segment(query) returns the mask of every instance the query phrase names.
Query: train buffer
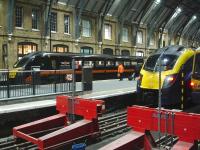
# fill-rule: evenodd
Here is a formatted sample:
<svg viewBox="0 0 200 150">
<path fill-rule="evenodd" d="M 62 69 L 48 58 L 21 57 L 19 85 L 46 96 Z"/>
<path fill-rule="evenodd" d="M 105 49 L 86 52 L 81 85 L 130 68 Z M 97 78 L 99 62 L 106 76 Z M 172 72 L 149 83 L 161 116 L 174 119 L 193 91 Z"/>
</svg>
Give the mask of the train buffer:
<svg viewBox="0 0 200 150">
<path fill-rule="evenodd" d="M 161 148 L 165 146 L 165 150 L 167 148 L 174 150 L 198 150 L 198 142 L 200 139 L 200 116 L 199 114 L 180 112 L 169 110 L 163 109 L 159 114 L 158 109 L 145 107 L 143 106 L 138 106 L 134 105 L 134 106 L 128 108 L 127 124 L 133 129 L 125 135 L 99 149 L 100 150 L 125 150 L 142 149 L 149 150 Z M 154 140 L 153 136 L 150 131 L 158 131 L 158 118 L 161 118 L 160 125 L 160 130 L 162 133 L 166 133 L 170 137 L 167 142 L 163 141 L 164 145 L 168 142 L 169 146 L 162 145 Z"/>
<path fill-rule="evenodd" d="M 56 108 L 59 113 L 55 115 L 39 120 L 33 122 L 18 126 L 13 128 L 13 135 L 18 139 L 23 139 L 37 145 L 38 149 L 42 150 L 47 149 L 51 149 L 57 147 L 57 148 L 64 145 L 71 143 L 76 140 L 83 138 L 92 139 L 100 134 L 98 123 L 98 118 L 103 111 L 104 107 L 104 102 L 100 100 L 92 100 L 80 98 L 73 98 L 73 104 L 71 98 L 67 96 L 57 96 L 56 101 Z M 78 115 L 83 117 L 83 119 L 74 123 L 69 124 L 70 114 Z M 72 103 L 74 106 L 72 111 L 71 109 Z"/>
</svg>

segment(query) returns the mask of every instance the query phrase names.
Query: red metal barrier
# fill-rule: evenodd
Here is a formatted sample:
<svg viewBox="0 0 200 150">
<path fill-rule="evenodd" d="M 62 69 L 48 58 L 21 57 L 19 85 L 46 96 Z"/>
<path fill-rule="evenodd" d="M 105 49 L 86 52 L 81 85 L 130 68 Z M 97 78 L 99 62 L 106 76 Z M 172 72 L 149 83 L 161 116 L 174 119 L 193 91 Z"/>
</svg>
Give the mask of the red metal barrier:
<svg viewBox="0 0 200 150">
<path fill-rule="evenodd" d="M 80 138 L 91 138 L 98 135 L 99 133 L 99 129 L 97 117 L 101 114 L 104 103 L 103 101 L 97 100 L 90 100 L 79 98 L 75 98 L 74 101 L 74 108 L 73 112 L 75 115 L 79 115 L 84 117 L 84 120 L 79 121 L 71 125 L 67 126 L 67 115 L 69 112 L 71 108 L 68 106 L 71 106 L 71 100 L 69 100 L 69 97 L 65 96 L 58 96 L 56 100 L 56 108 L 59 112 L 59 114 L 46 118 L 16 127 L 13 128 L 13 135 L 16 137 L 24 139 L 38 145 L 38 148 L 42 150 L 45 149 L 52 149 L 53 147 L 57 147 L 64 144 L 72 142 L 77 139 Z M 58 129 L 51 133 L 45 134 L 41 134 L 42 132 L 52 130 L 54 129 Z M 38 138 L 38 134 L 40 135 Z"/>
<path fill-rule="evenodd" d="M 161 115 L 159 115 L 158 110 L 154 108 L 150 108 L 141 106 L 131 106 L 133 107 L 128 107 L 128 111 L 127 124 L 135 131 L 131 131 L 126 135 L 107 145 L 101 148 L 100 150 L 129 150 L 141 148 L 141 147 L 146 150 L 150 150 L 154 147 L 158 147 L 157 146 L 150 132 L 151 131 L 158 131 L 158 116 L 161 116 L 161 132 L 167 131 L 169 135 L 170 133 L 179 137 L 179 141 L 171 148 L 174 150 L 193 150 L 195 149 L 194 145 L 194 141 L 199 140 L 200 140 L 200 115 L 198 114 L 189 113 L 181 112 L 174 112 L 170 110 L 161 110 Z M 166 127 L 166 121 L 168 125 Z"/>
<path fill-rule="evenodd" d="M 164 132 L 167 130 L 170 135 L 171 134 L 173 134 L 179 137 L 179 140 L 187 142 L 194 142 L 194 140 L 199 140 L 200 138 L 200 116 L 199 114 L 180 112 L 174 112 L 170 110 L 162 110 L 161 113 L 161 131 Z M 135 131 L 139 131 L 143 132 L 147 130 L 156 131 L 158 131 L 158 110 L 153 108 L 144 107 L 138 106 L 134 106 L 132 107 L 128 107 L 128 125 L 132 127 Z M 165 114 L 169 114 L 169 118 L 166 121 L 165 115 Z M 168 126 L 166 130 L 165 122 L 168 121 Z M 172 132 L 172 125 L 174 131 Z"/>
</svg>

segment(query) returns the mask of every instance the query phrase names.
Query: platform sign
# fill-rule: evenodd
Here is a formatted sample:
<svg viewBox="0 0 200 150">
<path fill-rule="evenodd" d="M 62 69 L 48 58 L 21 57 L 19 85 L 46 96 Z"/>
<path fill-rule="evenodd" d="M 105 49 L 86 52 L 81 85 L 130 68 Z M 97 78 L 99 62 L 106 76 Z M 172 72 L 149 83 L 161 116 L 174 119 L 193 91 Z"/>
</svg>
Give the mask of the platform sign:
<svg viewBox="0 0 200 150">
<path fill-rule="evenodd" d="M 71 82 L 73 79 L 73 75 L 71 74 L 67 74 L 66 73 L 65 80 Z"/>
</svg>

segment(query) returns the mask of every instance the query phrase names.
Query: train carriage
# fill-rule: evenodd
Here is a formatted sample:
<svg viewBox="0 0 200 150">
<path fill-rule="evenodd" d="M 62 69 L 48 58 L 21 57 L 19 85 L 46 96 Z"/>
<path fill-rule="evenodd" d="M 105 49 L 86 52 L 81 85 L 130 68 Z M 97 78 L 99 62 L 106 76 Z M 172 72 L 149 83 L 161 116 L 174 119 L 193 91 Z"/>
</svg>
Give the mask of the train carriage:
<svg viewBox="0 0 200 150">
<path fill-rule="evenodd" d="M 41 82 L 62 82 L 66 81 L 66 75 L 71 74 L 72 72 L 72 59 L 76 60 L 75 61 L 75 69 L 76 81 L 81 81 L 82 69 L 83 67 L 88 66 L 92 68 L 93 78 L 94 80 L 98 80 L 109 79 L 117 78 L 117 67 L 120 62 L 124 64 L 125 70 L 125 77 L 129 77 L 134 71 L 136 65 L 141 65 L 143 62 L 143 58 L 139 57 L 127 56 L 121 56 L 99 55 L 91 55 L 72 53 L 60 53 L 50 52 L 38 51 L 25 56 L 14 65 L 14 69 L 10 71 L 9 76 L 10 81 L 16 82 L 17 81 L 22 81 L 26 83 L 31 83 L 33 78 L 32 71 L 30 71 L 35 69 L 33 68 L 38 68 L 39 76 L 37 73 L 37 77 L 39 77 Z"/>
</svg>

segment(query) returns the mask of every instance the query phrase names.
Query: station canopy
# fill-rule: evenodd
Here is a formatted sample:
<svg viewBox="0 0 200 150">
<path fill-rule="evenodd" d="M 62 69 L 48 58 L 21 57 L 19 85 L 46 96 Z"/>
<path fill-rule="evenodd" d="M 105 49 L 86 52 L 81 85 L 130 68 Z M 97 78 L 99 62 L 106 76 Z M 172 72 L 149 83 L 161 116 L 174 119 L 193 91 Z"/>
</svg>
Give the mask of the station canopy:
<svg viewBox="0 0 200 150">
<path fill-rule="evenodd" d="M 141 25 L 145 26 L 149 31 L 149 35 L 156 31 L 163 30 L 167 30 L 171 38 L 175 35 L 183 36 L 183 37 L 199 41 L 200 39 L 200 0 L 57 0 L 57 2 L 74 7 L 77 9 L 83 10 L 83 12 L 87 12 L 92 14 L 101 16 L 102 15 L 107 16 L 111 16 L 116 19 L 123 24 L 128 24 Z"/>
</svg>

